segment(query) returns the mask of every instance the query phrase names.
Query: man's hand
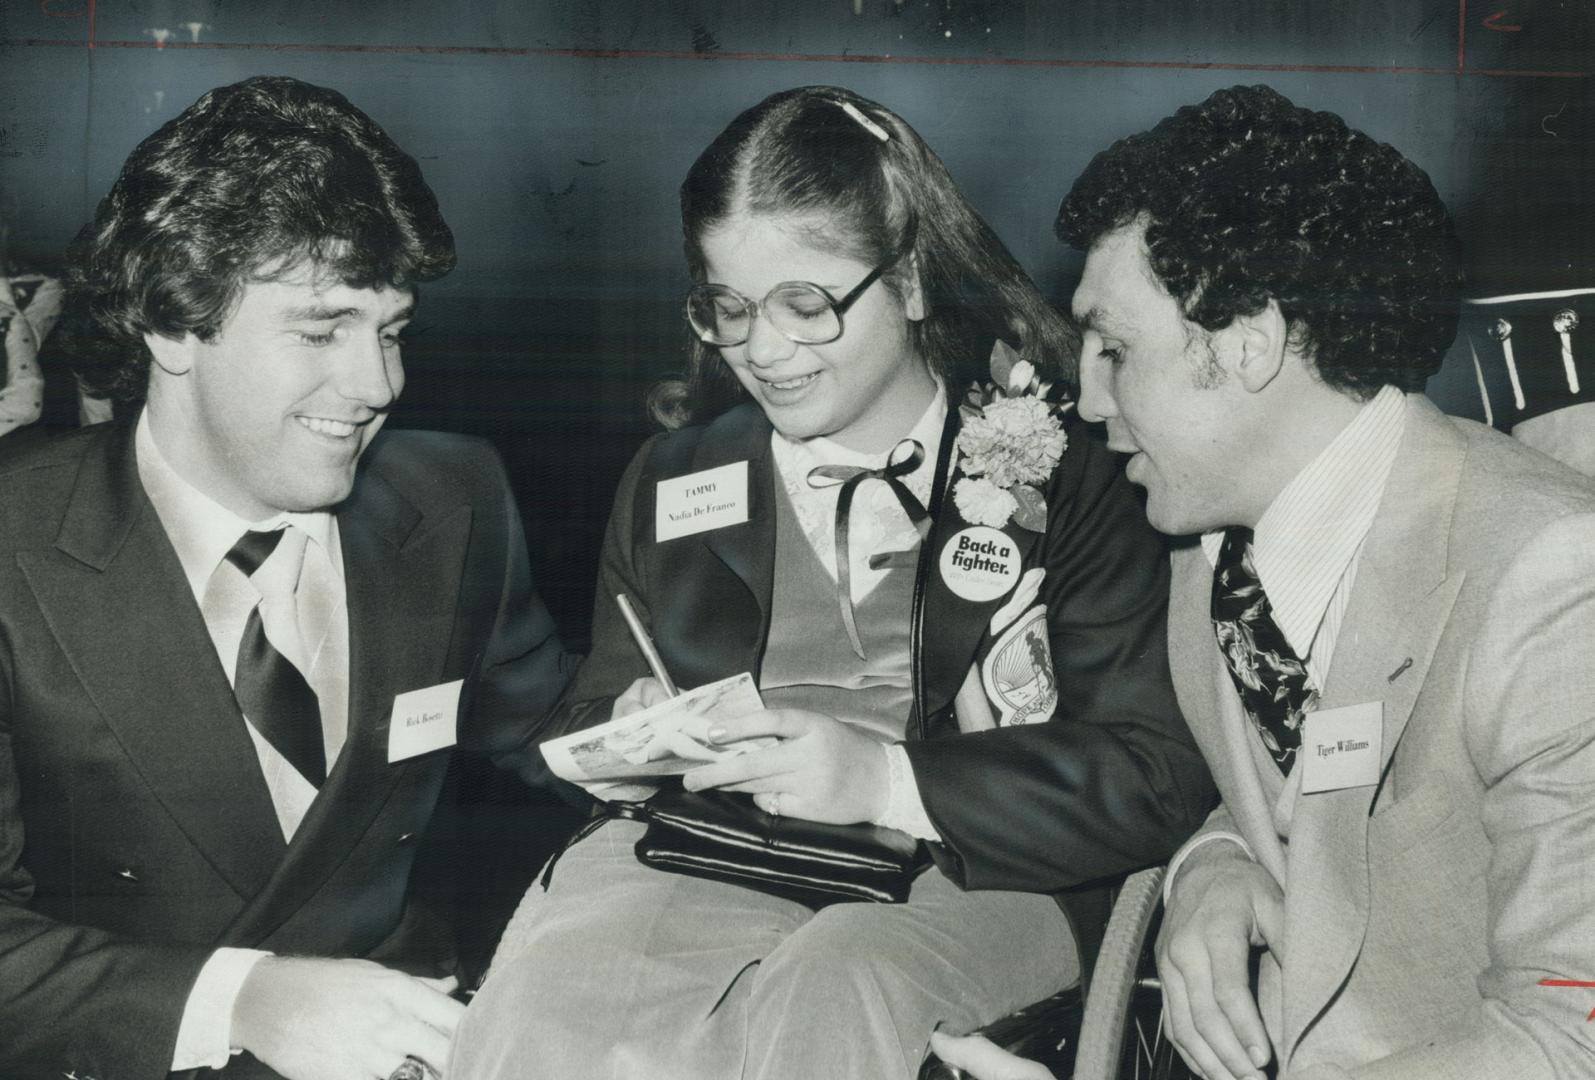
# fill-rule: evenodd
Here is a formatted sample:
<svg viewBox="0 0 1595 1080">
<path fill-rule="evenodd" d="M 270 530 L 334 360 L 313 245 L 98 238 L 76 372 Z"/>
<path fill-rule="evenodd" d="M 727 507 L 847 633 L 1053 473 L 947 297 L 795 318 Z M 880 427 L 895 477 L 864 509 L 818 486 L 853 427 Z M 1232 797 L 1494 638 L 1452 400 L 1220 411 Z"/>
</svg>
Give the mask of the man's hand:
<svg viewBox="0 0 1595 1080">
<path fill-rule="evenodd" d="M 687 790 L 714 788 L 755 793 L 755 803 L 766 811 L 821 822 L 849 824 L 876 820 L 886 807 L 891 779 L 882 743 L 831 717 L 797 708 L 757 712 L 721 722 L 709 731 L 712 742 L 723 743 L 761 736 L 777 736 L 781 741 L 774 746 L 737 755 L 687 772 L 682 779 Z"/>
<path fill-rule="evenodd" d="M 643 677 L 635 680 L 615 701 L 612 707 L 611 719 L 616 719 L 642 710 L 669 699 L 670 696 L 658 680 L 651 677 Z"/>
<path fill-rule="evenodd" d="M 972 1080 L 1055 1080 L 1054 1074 L 1039 1063 L 1019 1057 L 997 1046 L 980 1035 L 953 1036 L 937 1031 L 930 1036 L 930 1047 L 944 1063 L 962 1070 Z"/>
<path fill-rule="evenodd" d="M 1283 893 L 1269 873 L 1226 841 L 1215 841 L 1193 851 L 1178 870 L 1156 946 L 1156 962 L 1163 990 L 1167 1033 L 1189 1066 L 1209 1080 L 1258 1079 L 1270 1056 L 1269 1043 L 1250 985 L 1249 963 L 1252 946 L 1268 945 L 1278 958 L 1284 932 Z"/>
<path fill-rule="evenodd" d="M 465 1007 L 448 996 L 455 980 L 421 980 L 368 961 L 265 957 L 257 963 L 241 989 L 232 1015 L 232 1042 L 289 1080 L 384 1080 L 410 1056 L 418 1057 L 444 1075 L 452 1034 Z"/>
</svg>

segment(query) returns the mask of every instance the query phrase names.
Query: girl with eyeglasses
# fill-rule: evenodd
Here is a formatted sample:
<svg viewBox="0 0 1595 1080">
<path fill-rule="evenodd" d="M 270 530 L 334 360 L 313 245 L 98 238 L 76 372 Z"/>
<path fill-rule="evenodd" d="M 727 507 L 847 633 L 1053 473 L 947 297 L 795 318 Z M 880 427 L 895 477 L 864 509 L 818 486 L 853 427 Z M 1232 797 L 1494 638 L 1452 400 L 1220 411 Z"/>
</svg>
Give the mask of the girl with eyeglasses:
<svg viewBox="0 0 1595 1080">
<path fill-rule="evenodd" d="M 965 1032 L 1078 981 L 1081 948 L 1053 894 L 1165 859 L 1202 820 L 1213 789 L 1170 690 L 1165 650 L 1166 556 L 1112 456 L 1042 390 L 1073 375 L 1075 339 L 913 129 L 888 109 L 840 88 L 805 87 L 776 94 L 738 116 L 695 162 L 680 191 L 694 344 L 690 377 L 656 391 L 653 408 L 671 429 L 644 446 L 621 481 L 603 550 L 591 652 L 552 723 L 556 733 L 582 729 L 666 699 L 614 602 L 622 592 L 635 604 L 673 681 L 685 688 L 750 671 L 767 710 L 717 723 L 719 742 L 766 736 L 773 744 L 689 771 L 685 787 L 747 793 L 765 813 L 817 822 L 884 825 L 923 840 L 934 859 L 901 903 L 840 903 L 818 909 L 750 887 L 642 866 L 633 853 L 643 824 L 609 819 L 567 849 L 522 903 L 457 1037 L 450 1078 L 527 1077 L 832 1080 L 913 1076 L 935 1025 Z M 965 398 L 997 345 L 997 391 Z"/>
</svg>

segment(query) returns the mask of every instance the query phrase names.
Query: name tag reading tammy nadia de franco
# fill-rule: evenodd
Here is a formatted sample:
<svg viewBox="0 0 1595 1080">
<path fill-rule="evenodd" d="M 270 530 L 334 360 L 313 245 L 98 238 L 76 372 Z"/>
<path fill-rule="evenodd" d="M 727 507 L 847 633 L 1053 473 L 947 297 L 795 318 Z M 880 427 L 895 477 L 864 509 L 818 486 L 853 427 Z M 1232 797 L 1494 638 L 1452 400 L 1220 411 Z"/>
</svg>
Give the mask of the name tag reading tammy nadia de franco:
<svg viewBox="0 0 1595 1080">
<path fill-rule="evenodd" d="M 1304 794 L 1371 785 L 1378 783 L 1381 761 L 1382 723 L 1382 702 L 1376 701 L 1344 707 L 1316 710 L 1305 716 L 1299 761 L 1304 769 L 1301 790 Z"/>
<path fill-rule="evenodd" d="M 658 482 L 656 490 L 656 543 L 741 523 L 748 521 L 748 461 L 742 461 Z"/>
</svg>

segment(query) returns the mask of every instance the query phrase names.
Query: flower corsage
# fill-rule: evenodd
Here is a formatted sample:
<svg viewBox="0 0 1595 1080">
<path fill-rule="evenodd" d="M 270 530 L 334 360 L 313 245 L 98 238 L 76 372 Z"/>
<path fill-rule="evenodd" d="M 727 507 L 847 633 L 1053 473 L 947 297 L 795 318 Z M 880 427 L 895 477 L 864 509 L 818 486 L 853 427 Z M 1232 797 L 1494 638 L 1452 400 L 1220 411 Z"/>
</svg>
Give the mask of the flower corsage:
<svg viewBox="0 0 1595 1080">
<path fill-rule="evenodd" d="M 1021 360 L 1011 347 L 998 340 L 991 355 L 992 382 L 972 385 L 961 408 L 962 424 L 957 443 L 964 477 L 956 483 L 953 494 L 956 506 L 966 521 L 999 529 L 1012 520 L 1022 528 L 1040 533 L 1046 529 L 1047 508 L 1041 486 L 1061 459 L 1068 442 L 1060 418 L 1074 403 L 1047 401 L 1052 384 L 1041 380 L 1030 362 Z"/>
</svg>

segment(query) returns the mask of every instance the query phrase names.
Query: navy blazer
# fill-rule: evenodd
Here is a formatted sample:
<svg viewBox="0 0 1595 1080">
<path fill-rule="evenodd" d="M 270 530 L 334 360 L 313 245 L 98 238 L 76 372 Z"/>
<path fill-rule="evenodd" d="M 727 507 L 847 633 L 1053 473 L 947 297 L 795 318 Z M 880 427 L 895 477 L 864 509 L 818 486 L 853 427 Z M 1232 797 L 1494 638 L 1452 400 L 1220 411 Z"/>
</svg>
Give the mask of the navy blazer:
<svg viewBox="0 0 1595 1080">
<path fill-rule="evenodd" d="M 913 675 L 919 690 L 906 745 L 925 807 L 944 841 L 931 847 L 943 871 L 961 887 L 1055 892 L 1164 860 L 1200 823 L 1217 798 L 1207 769 L 1184 722 L 1171 687 L 1166 648 L 1167 554 L 1113 456 L 1070 417 L 1067 448 L 1047 487 L 1048 523 L 1045 534 L 1007 525 L 1027 568 L 1046 567 L 1038 601 L 1045 603 L 1060 704 L 1047 721 L 961 735 L 951 704 L 968 671 L 993 648 L 990 620 L 1007 596 L 978 603 L 959 598 L 936 570 L 943 549 L 967 523 L 947 496 L 932 498 L 933 528 L 921 551 Z M 768 633 L 775 549 L 775 471 L 771 458 L 769 421 L 748 402 L 705 425 L 657 435 L 640 450 L 622 479 L 605 540 L 595 603 L 593 647 L 548 730 L 562 733 L 607 720 L 614 698 L 648 670 L 616 609 L 615 594 L 630 594 L 678 685 L 693 686 L 759 667 Z M 740 461 L 749 462 L 749 521 L 659 543 L 654 542 L 655 482 Z M 952 408 L 938 450 L 938 491 L 947 492 L 959 417 Z"/>
<path fill-rule="evenodd" d="M 479 441 L 428 433 L 381 434 L 363 457 L 352 496 L 338 508 L 350 632 L 350 704 L 347 742 L 291 844 L 285 844 L 243 719 L 174 551 L 138 479 L 130 426 L 102 424 L 0 458 L 0 797 L 0 1075 L 154 1079 L 166 1076 L 188 990 L 214 947 L 243 946 L 301 955 L 372 958 L 413 970 L 448 971 L 453 946 L 407 893 L 418 840 L 431 818 L 452 755 L 440 751 L 391 765 L 386 761 L 390 712 L 395 694 L 481 672 L 468 691 L 474 705 L 461 724 L 461 743 L 536 773 L 530 739 L 563 685 L 553 623 L 532 588 L 519 518 L 495 452 Z M 225 1074 L 270 1075 L 245 1054 Z"/>
</svg>

